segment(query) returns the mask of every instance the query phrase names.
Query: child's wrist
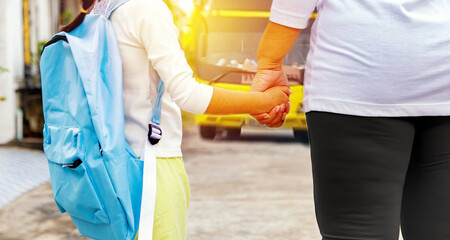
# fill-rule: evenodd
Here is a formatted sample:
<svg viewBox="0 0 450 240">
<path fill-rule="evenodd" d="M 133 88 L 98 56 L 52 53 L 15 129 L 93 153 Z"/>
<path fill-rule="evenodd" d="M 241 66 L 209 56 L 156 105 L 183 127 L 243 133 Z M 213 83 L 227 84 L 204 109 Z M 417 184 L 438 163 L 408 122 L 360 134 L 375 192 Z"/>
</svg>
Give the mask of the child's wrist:
<svg viewBox="0 0 450 240">
<path fill-rule="evenodd" d="M 261 93 L 260 97 L 259 106 L 258 110 L 261 111 L 258 113 L 265 113 L 270 111 L 272 107 L 271 105 L 273 104 L 271 100 L 272 97 L 270 93 L 268 92 L 259 92 Z"/>
<path fill-rule="evenodd" d="M 247 112 L 250 114 L 259 114 L 264 112 L 264 106 L 265 106 L 267 102 L 267 98 L 268 94 L 264 92 L 250 92 L 248 96 L 249 96 L 249 100 L 245 102 L 247 102 L 247 108 L 248 108 L 246 112 Z"/>
</svg>

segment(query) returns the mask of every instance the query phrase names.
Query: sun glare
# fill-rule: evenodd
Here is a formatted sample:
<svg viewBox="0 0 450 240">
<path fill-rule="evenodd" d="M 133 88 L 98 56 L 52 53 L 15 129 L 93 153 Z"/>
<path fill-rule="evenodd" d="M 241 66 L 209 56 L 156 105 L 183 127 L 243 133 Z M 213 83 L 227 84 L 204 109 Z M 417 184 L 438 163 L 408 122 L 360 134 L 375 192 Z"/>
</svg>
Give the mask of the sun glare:
<svg viewBox="0 0 450 240">
<path fill-rule="evenodd" d="M 194 7 L 194 5 L 193 0 L 178 0 L 177 3 L 177 4 L 179 7 L 180 8 L 188 15 L 191 13 Z"/>
</svg>

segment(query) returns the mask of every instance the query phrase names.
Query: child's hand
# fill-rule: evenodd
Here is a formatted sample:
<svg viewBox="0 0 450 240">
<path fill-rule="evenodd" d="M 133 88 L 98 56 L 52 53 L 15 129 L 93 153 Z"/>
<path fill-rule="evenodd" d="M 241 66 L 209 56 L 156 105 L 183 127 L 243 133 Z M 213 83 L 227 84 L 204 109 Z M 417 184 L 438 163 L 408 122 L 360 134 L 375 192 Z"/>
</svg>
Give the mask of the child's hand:
<svg viewBox="0 0 450 240">
<path fill-rule="evenodd" d="M 284 122 L 286 115 L 289 111 L 290 106 L 289 101 L 289 95 L 293 92 L 286 87 L 277 86 L 269 89 L 263 93 L 268 96 L 264 98 L 268 100 L 267 105 L 270 109 L 270 112 L 264 113 L 265 114 L 252 115 L 260 124 L 264 124 L 270 127 L 280 127 Z"/>
<path fill-rule="evenodd" d="M 287 78 L 285 73 L 281 70 L 259 70 L 256 75 L 251 87 L 251 91 L 257 91 L 261 92 L 266 90 L 271 87 L 276 86 L 289 86 Z M 266 125 L 270 127 L 277 127 L 281 126 L 284 122 L 285 117 L 289 110 L 289 103 L 285 104 L 279 104 L 278 107 L 272 105 L 270 112 L 259 114 L 252 114 L 251 116 L 257 120 L 261 125 Z"/>
<path fill-rule="evenodd" d="M 282 86 L 275 86 L 264 91 L 264 94 L 267 95 L 266 99 L 268 100 L 267 105 L 270 109 L 270 110 L 277 106 L 277 105 L 286 104 L 289 102 L 289 97 L 292 92 L 291 91 L 288 87 Z"/>
</svg>

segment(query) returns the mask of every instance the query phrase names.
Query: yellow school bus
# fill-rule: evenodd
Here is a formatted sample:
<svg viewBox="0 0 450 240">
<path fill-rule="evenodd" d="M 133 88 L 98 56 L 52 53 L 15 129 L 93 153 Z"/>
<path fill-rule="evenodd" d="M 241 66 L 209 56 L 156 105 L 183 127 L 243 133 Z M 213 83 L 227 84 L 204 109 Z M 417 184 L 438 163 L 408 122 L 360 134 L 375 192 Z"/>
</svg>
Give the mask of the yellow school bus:
<svg viewBox="0 0 450 240">
<path fill-rule="evenodd" d="M 241 91 L 249 91 L 251 83 L 255 75 L 256 69 L 256 57 L 258 45 L 270 15 L 271 0 L 198 0 L 195 5 L 189 21 L 182 34 L 181 41 L 187 57 L 194 69 L 195 76 L 198 82 L 222 88 Z M 303 30 L 298 37 L 291 51 L 284 60 L 284 68 L 288 76 L 290 87 L 293 92 L 290 98 L 290 111 L 282 128 L 292 129 L 295 137 L 301 140 L 305 140 L 307 127 L 302 105 L 303 89 L 303 79 L 304 67 L 309 47 L 310 26 L 315 18 L 312 17 L 308 28 Z M 196 122 L 200 129 L 201 138 L 212 139 L 220 132 L 225 131 L 229 137 L 239 137 L 242 127 L 262 127 L 250 115 L 213 115 L 203 114 L 196 116 Z"/>
</svg>

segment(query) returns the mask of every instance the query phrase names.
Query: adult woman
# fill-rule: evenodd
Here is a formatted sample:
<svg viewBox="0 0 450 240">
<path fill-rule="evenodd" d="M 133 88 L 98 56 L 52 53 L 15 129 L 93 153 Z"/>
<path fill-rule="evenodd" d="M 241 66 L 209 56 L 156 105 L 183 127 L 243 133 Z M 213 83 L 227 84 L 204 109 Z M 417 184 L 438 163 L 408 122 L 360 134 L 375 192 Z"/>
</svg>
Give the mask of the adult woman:
<svg viewBox="0 0 450 240">
<path fill-rule="evenodd" d="M 421 1 L 417 0 L 394 1 L 386 0 L 335 1 L 325 0 L 274 0 L 270 21 L 260 45 L 258 57 L 259 79 L 253 86 L 253 90 L 264 90 L 267 86 L 284 85 L 285 79 L 281 70 L 281 62 L 300 30 L 304 28 L 313 10 L 317 8 L 318 16 L 312 28 L 311 45 L 306 68 L 304 102 L 310 137 L 316 212 L 318 223 L 323 239 L 398 239 L 399 224 L 406 240 L 441 239 L 450 239 L 450 193 L 448 189 L 450 182 L 450 66 L 450 2 L 446 0 Z M 260 123 L 281 124 L 260 119 Z"/>
<path fill-rule="evenodd" d="M 157 186 L 156 203 L 154 219 L 153 239 L 185 239 L 185 223 L 190 195 L 189 186 L 183 164 L 181 149 L 182 129 L 180 108 L 186 111 L 198 113 L 222 114 L 241 113 L 263 113 L 268 112 L 273 108 L 278 109 L 276 116 L 281 114 L 282 107 L 277 104 L 286 104 L 288 100 L 289 90 L 285 87 L 274 88 L 263 93 L 251 93 L 235 92 L 198 84 L 195 80 L 178 42 L 177 31 L 173 23 L 171 14 L 166 5 L 160 0 L 104 0 L 95 2 L 94 13 L 103 13 L 111 4 L 121 5 L 112 14 L 110 18 L 116 34 L 123 65 L 123 87 L 126 139 L 139 157 L 142 153 L 142 148 L 147 138 L 148 124 L 156 98 L 159 81 L 162 80 L 166 89 L 162 98 L 161 128 L 163 133 L 162 139 L 156 146 L 157 168 Z M 94 0 L 84 0 L 82 12 L 72 23 L 65 27 L 63 31 L 69 32 L 76 28 L 82 21 L 87 10 L 93 6 Z M 149 239 L 142 231 L 149 227 L 142 223 L 140 239 Z M 153 219 L 153 213 L 141 212 L 141 217 L 150 214 Z M 143 205 L 148 203 L 143 201 Z"/>
</svg>

